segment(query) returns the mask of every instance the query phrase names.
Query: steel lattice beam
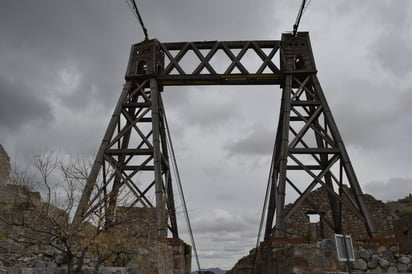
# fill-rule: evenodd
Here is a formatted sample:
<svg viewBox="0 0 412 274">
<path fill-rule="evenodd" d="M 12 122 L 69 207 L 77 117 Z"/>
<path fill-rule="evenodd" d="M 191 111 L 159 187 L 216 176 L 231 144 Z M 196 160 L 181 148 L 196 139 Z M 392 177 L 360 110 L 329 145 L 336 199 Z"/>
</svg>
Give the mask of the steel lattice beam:
<svg viewBox="0 0 412 274">
<path fill-rule="evenodd" d="M 163 43 L 153 40 L 153 43 L 158 43 L 161 53 L 164 57 L 164 66 L 160 67 L 158 72 L 155 76 L 161 86 L 178 85 L 255 85 L 280 84 L 282 80 L 282 75 L 279 69 L 279 59 L 278 54 L 280 45 L 280 41 L 221 41 L 199 42 Z M 144 77 L 136 72 L 138 56 L 142 44 L 137 44 L 132 47 L 131 56 L 128 69 L 126 75 L 126 80 L 132 80 Z"/>
</svg>

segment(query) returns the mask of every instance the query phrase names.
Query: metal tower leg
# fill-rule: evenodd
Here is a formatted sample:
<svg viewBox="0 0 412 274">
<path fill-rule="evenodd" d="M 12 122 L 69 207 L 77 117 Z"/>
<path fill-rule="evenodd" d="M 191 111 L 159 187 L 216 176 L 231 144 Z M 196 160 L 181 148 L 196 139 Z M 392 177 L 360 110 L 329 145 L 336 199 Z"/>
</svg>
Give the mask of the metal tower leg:
<svg viewBox="0 0 412 274">
<path fill-rule="evenodd" d="M 281 44 L 281 65 L 284 72 L 284 81 L 280 116 L 271 170 L 271 188 L 266 221 L 265 239 L 269 239 L 273 236 L 278 237 L 286 237 L 287 222 L 298 207 L 303 203 L 310 203 L 307 199 L 310 193 L 318 186 L 322 186 L 327 190 L 332 220 L 327 222 L 337 234 L 342 232 L 342 222 L 341 207 L 345 206 L 364 222 L 368 234 L 372 237 L 376 232 L 367 208 L 364 201 L 364 197 L 340 135 L 316 75 L 316 69 L 308 34 L 299 32 L 296 37 L 289 34 L 283 34 Z M 291 187 L 299 196 L 291 206 L 285 206 L 286 186 Z M 342 198 L 342 186 L 344 177 L 352 190 L 355 202 Z M 273 228 L 273 219 L 277 220 Z"/>
<path fill-rule="evenodd" d="M 153 73 L 162 68 L 163 58 L 159 58 L 159 44 L 155 40 L 133 45 L 127 75 L 134 73 L 137 77 L 133 79 L 128 79 L 118 101 L 93 165 L 73 221 L 78 223 L 86 219 L 96 212 L 104 212 L 106 225 L 110 225 L 116 217 L 116 210 L 119 206 L 129 208 L 152 208 L 156 220 L 155 224 L 158 237 L 166 237 L 169 229 L 177 239 L 178 234 L 169 164 L 168 151 L 166 137 L 163 105 L 157 80 L 152 77 Z"/>
</svg>

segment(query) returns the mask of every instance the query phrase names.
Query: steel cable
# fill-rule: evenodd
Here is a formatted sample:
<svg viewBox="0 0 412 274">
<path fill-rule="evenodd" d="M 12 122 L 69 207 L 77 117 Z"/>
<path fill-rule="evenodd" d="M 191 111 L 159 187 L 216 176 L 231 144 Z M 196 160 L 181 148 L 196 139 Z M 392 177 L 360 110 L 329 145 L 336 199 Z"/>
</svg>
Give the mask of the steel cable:
<svg viewBox="0 0 412 274">
<path fill-rule="evenodd" d="M 144 24 L 142 17 L 136 4 L 135 0 L 130 0 L 130 2 L 127 0 L 125 0 L 125 1 L 131 10 L 135 17 L 139 22 L 145 36 L 145 39 L 146 41 L 149 40 L 148 33 L 148 31 Z"/>
<path fill-rule="evenodd" d="M 172 165 L 171 165 L 176 179 L 181 200 L 184 212 L 185 218 L 186 223 L 190 238 L 194 255 L 196 260 L 197 266 L 200 273 L 201 269 L 198 254 L 197 255 L 197 250 L 190 221 L 186 203 L 185 199 L 181 182 L 180 174 L 178 168 L 173 146 L 172 143 L 170 132 L 165 113 L 163 113 L 164 115 L 164 119 L 167 136 L 167 141 L 170 154 L 171 155 Z"/>
<path fill-rule="evenodd" d="M 300 22 L 301 18 L 305 12 L 311 1 L 312 0 L 308 0 L 307 4 L 306 5 L 306 0 L 302 0 L 302 3 L 298 13 L 297 17 L 293 26 L 293 36 L 296 36 L 297 32 Z"/>
</svg>

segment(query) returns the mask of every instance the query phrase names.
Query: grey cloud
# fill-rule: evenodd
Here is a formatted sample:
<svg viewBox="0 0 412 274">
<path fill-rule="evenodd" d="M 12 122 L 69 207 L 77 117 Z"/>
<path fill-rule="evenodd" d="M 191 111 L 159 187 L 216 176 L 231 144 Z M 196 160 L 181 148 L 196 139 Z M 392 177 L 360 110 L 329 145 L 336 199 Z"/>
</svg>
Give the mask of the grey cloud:
<svg viewBox="0 0 412 274">
<path fill-rule="evenodd" d="M 215 208 L 208 213 L 196 218 L 192 221 L 194 231 L 199 255 L 203 264 L 204 262 L 213 264 L 218 262 L 221 267 L 226 268 L 232 267 L 234 261 L 243 256 L 251 249 L 256 241 L 256 234 L 249 233 L 252 230 L 257 232 L 257 227 L 258 221 L 255 217 L 251 218 L 248 214 L 239 214 L 220 209 Z"/>
<path fill-rule="evenodd" d="M 409 57 L 412 55 L 412 48 L 410 45 L 410 41 L 404 35 L 404 33 L 385 33 L 379 37 L 379 42 L 375 43 L 373 47 L 371 52 L 372 58 L 378 65 L 382 70 L 391 72 L 395 76 L 400 78 L 405 77 L 412 73 L 412 71 Z"/>
<path fill-rule="evenodd" d="M 0 101 L 0 127 L 4 128 L 4 129 L 13 131 L 15 133 L 25 125 L 33 123 L 46 127 L 49 122 L 53 120 L 52 108 L 48 101 L 41 97 L 36 97 L 36 91 L 31 90 L 29 86 L 22 85 L 20 82 L 12 83 L 0 76 L 0 97 L 2 98 Z"/>
<path fill-rule="evenodd" d="M 238 200 L 238 198 L 234 195 L 224 193 L 216 195 L 216 200 L 219 200 L 227 202 L 227 201 L 234 202 Z"/>
<path fill-rule="evenodd" d="M 408 19 L 408 8 L 411 6 L 409 1 L 403 0 L 378 1 L 370 0 L 360 2 L 355 0 L 338 0 L 337 3 L 332 5 L 336 14 L 340 14 L 341 18 L 336 18 L 341 20 L 343 16 L 347 17 L 351 20 L 355 20 L 358 22 L 366 23 L 366 21 L 372 20 L 378 25 L 375 25 L 381 29 L 393 27 L 399 28 L 400 24 Z"/>
<path fill-rule="evenodd" d="M 412 114 L 412 110 L 410 106 L 411 106 L 412 102 L 412 86 L 408 86 L 410 87 L 404 89 L 400 89 L 401 93 L 400 96 L 397 97 L 396 105 L 398 106 L 398 110 L 404 112 L 402 113 Z M 402 118 L 406 119 L 410 117 L 411 116 L 407 115 Z"/>
<path fill-rule="evenodd" d="M 44 1 L 41 5 L 31 1 L 7 1 L 0 12 L 0 31 L 2 35 L 2 42 L 0 42 L 0 49 L 9 54 L 3 59 L 10 59 L 20 66 L 16 68 L 14 73 L 30 75 L 41 70 L 42 74 L 27 79 L 49 79 L 47 85 L 54 84 L 59 87 L 59 72 L 70 67 L 74 67 L 80 78 L 79 86 L 69 94 L 65 94 L 61 99 L 63 103 L 71 107 L 85 107 L 87 102 L 93 101 L 105 104 L 114 104 L 116 96 L 121 91 L 122 77 L 125 70 L 131 41 L 125 41 L 120 33 L 112 31 L 117 24 L 129 25 L 123 16 L 113 16 L 117 13 L 128 15 L 127 10 L 123 5 L 108 1 L 96 5 L 89 1 L 72 2 L 64 1 Z M 117 54 L 123 51 L 123 55 L 119 57 Z M 30 58 L 19 58 L 26 55 Z"/>
<path fill-rule="evenodd" d="M 203 247 L 199 249 L 198 253 L 201 258 L 201 265 L 203 266 L 208 265 L 211 267 L 215 267 L 215 262 L 219 262 L 220 269 L 221 268 L 226 269 L 230 269 L 233 265 L 228 262 L 233 261 L 233 259 L 238 258 L 241 254 L 238 249 L 237 252 L 230 253 L 226 252 L 222 252 L 224 249 L 217 248 L 216 244 L 215 246 L 211 246 L 207 248 Z"/>
<path fill-rule="evenodd" d="M 407 108 L 403 107 L 403 104 L 397 99 L 399 95 L 391 96 L 392 91 L 399 91 L 399 87 L 395 87 L 391 85 L 377 85 L 364 80 L 355 80 L 351 79 L 352 90 L 339 89 L 334 91 L 346 96 L 334 104 L 333 111 L 339 128 L 346 145 L 355 146 L 359 149 L 366 150 L 370 150 L 384 147 L 401 141 L 402 137 L 398 133 L 400 128 L 404 127 L 405 119 L 410 116 L 405 114 L 411 111 Z M 407 94 L 407 92 L 402 93 Z"/>
<path fill-rule="evenodd" d="M 368 193 L 372 193 L 374 197 L 381 200 L 385 202 L 387 201 L 396 200 L 400 198 L 403 198 L 409 195 L 412 191 L 412 178 L 391 178 L 386 181 L 376 181 L 365 184 L 364 188 L 364 192 Z"/>
<path fill-rule="evenodd" d="M 192 91 L 190 95 L 190 99 L 188 100 L 188 104 L 185 109 L 183 109 L 181 114 L 187 123 L 200 126 L 207 127 L 213 131 L 226 124 L 233 119 L 238 118 L 238 108 L 230 98 L 223 96 L 219 92 L 219 90 L 203 87 Z"/>
<path fill-rule="evenodd" d="M 261 1 L 257 6 L 254 2 L 246 1 L 239 2 L 235 0 L 219 1 L 190 1 L 186 0 L 166 1 L 157 0 L 155 1 L 142 1 L 141 8 L 144 12 L 143 16 L 150 33 L 155 37 L 163 41 L 223 40 L 262 39 L 266 39 L 265 34 L 271 31 L 277 20 L 273 18 L 272 13 L 276 10 L 274 1 Z"/>
<path fill-rule="evenodd" d="M 203 215 L 196 218 L 193 223 L 194 230 L 195 230 L 199 233 L 238 233 L 248 229 L 251 226 L 255 227 L 255 223 L 251 223 L 246 217 L 238 214 L 234 214 L 229 212 L 225 210 L 218 209 L 214 209 L 208 214 Z"/>
<path fill-rule="evenodd" d="M 162 95 L 164 95 L 162 97 L 164 104 L 168 110 L 168 111 L 177 109 L 181 110 L 185 108 L 181 106 L 186 104 L 189 98 L 190 87 L 176 87 L 172 86 L 165 88 L 165 89 Z"/>
<path fill-rule="evenodd" d="M 385 2 L 377 3 L 370 14 L 374 14 L 376 22 L 377 28 L 380 32 L 375 41 L 371 43 L 371 49 L 370 53 L 371 59 L 375 61 L 384 71 L 388 71 L 397 77 L 404 77 L 411 73 L 412 71 L 409 60 L 409 57 L 412 53 L 412 48 L 410 45 L 410 26 L 412 23 L 408 15 L 412 10 L 412 4 L 408 1 L 391 1 Z"/>
<path fill-rule="evenodd" d="M 347 39 L 344 43 L 351 47 L 356 47 L 360 45 L 365 45 L 362 50 L 365 58 L 362 63 L 368 63 L 374 73 L 382 71 L 396 77 L 406 77 L 411 71 L 408 61 L 412 50 L 410 46 L 410 30 L 411 20 L 409 15 L 412 11 L 412 6 L 410 1 L 378 1 L 368 0 L 364 1 L 348 0 L 343 1 L 335 1 L 330 4 L 326 4 L 327 1 L 319 1 L 318 5 L 328 11 L 323 10 L 322 15 L 328 17 L 327 24 L 322 29 L 332 33 L 337 34 L 342 38 Z M 343 53 L 347 58 L 351 54 L 352 50 L 345 48 Z M 314 20 L 317 24 L 318 26 L 319 20 Z M 346 29 L 353 30 L 347 33 Z M 311 7 L 317 4 L 313 3 Z M 330 34 L 326 37 L 330 38 Z"/>
<path fill-rule="evenodd" d="M 271 155 L 272 153 L 275 136 L 274 131 L 275 130 L 257 126 L 252 131 L 241 138 L 225 145 L 225 149 L 228 151 L 230 156 L 237 155 L 246 155 L 244 156 L 253 155 Z"/>
<path fill-rule="evenodd" d="M 219 243 L 219 242 L 234 243 L 238 241 L 242 238 L 240 232 L 221 232 L 217 233 L 209 233 L 209 238 L 211 241 Z"/>
</svg>

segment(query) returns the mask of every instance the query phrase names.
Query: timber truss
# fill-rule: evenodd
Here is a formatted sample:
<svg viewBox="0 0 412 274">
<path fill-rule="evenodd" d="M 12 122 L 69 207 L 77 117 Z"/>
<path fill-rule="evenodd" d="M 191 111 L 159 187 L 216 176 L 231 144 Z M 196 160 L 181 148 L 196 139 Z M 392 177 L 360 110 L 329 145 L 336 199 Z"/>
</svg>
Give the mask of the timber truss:
<svg viewBox="0 0 412 274">
<path fill-rule="evenodd" d="M 342 207 L 350 208 L 363 222 L 370 237 L 376 232 L 364 201 L 364 197 L 342 140 L 316 75 L 316 69 L 308 33 L 301 32 L 296 35 L 283 34 L 281 41 L 254 41 L 161 43 L 155 39 L 133 45 L 125 78 L 126 82 L 105 134 L 80 201 L 75 217 L 77 222 L 92 218 L 96 212 L 104 213 L 107 224 L 116 219 L 116 207 L 123 206 L 152 208 L 156 216 L 157 235 L 164 238 L 170 230 L 174 238 L 178 235 L 169 158 L 170 143 L 167 137 L 167 128 L 161 94 L 165 86 L 182 85 L 280 85 L 282 89 L 282 101 L 268 188 L 269 203 L 265 206 L 266 218 L 265 239 L 275 236 L 285 237 L 285 224 L 298 206 L 305 202 L 310 192 L 320 186 L 327 188 L 333 220 L 328 222 L 336 233 L 342 232 L 341 215 Z M 285 207 L 286 192 L 292 189 L 298 196 L 292 207 Z M 343 184 L 350 185 L 354 199 L 343 199 L 350 196 L 343 189 Z"/>
</svg>

